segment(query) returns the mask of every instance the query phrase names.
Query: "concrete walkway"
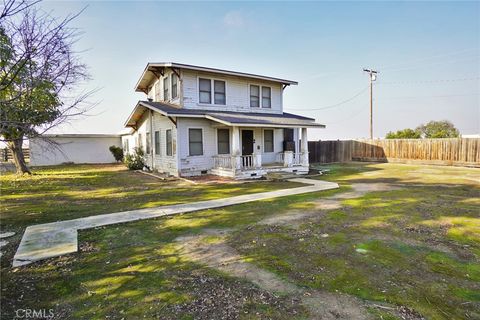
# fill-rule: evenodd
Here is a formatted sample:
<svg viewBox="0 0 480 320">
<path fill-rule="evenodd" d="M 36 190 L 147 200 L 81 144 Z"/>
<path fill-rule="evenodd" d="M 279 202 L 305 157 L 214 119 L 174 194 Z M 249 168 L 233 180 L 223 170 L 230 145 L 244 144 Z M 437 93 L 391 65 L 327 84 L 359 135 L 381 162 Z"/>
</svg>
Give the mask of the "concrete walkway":
<svg viewBox="0 0 480 320">
<path fill-rule="evenodd" d="M 231 197 L 227 198 L 152 208 L 134 210 L 115 213 L 92 216 L 89 217 L 31 226 L 27 227 L 17 251 L 14 257 L 12 265 L 16 267 L 29 264 L 33 262 L 49 258 L 76 252 L 78 248 L 78 230 L 80 230 L 121 223 L 197 211 L 222 207 L 273 198 L 313 192 L 338 188 L 338 184 L 330 182 L 301 178 L 289 179 L 289 181 L 307 184 L 307 186 Z"/>
</svg>

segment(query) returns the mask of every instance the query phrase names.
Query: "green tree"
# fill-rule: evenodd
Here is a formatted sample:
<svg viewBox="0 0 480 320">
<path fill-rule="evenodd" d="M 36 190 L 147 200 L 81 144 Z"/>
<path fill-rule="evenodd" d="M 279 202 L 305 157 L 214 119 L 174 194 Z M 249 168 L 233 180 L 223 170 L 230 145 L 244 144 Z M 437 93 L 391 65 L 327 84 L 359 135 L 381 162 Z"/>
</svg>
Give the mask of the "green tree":
<svg viewBox="0 0 480 320">
<path fill-rule="evenodd" d="M 24 140 L 36 138 L 45 140 L 51 148 L 57 147 L 54 142 L 43 137 L 43 133 L 77 116 L 85 114 L 93 105 L 85 101 L 94 91 L 87 92 L 79 95 L 72 95 L 72 91 L 84 80 L 88 79 L 85 65 L 80 63 L 72 46 L 78 38 L 78 32 L 67 25 L 77 16 L 69 16 L 62 20 L 58 20 L 42 12 L 37 11 L 33 6 L 20 7 L 11 0 L 9 0 L 10 8 L 19 8 L 23 10 L 3 14 L 0 25 L 0 137 L 12 151 L 17 173 L 31 173 L 25 161 L 22 148 Z"/>
<path fill-rule="evenodd" d="M 422 124 L 415 129 L 421 132 L 423 138 L 455 138 L 460 136 L 458 129 L 449 121 L 444 120 L 442 121 L 431 121 L 426 124 Z"/>
<path fill-rule="evenodd" d="M 397 132 L 388 132 L 386 136 L 386 139 L 420 139 L 421 137 L 421 132 L 417 130 L 409 129 L 411 128 L 406 128 L 406 129 L 395 131 Z"/>
</svg>

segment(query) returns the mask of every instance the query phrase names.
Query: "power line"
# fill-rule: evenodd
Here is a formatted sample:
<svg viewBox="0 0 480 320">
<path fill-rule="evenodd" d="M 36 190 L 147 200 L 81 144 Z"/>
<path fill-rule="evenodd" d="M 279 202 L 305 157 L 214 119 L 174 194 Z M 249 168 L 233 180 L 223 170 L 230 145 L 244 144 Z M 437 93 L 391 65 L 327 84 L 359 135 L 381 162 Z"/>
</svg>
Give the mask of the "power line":
<svg viewBox="0 0 480 320">
<path fill-rule="evenodd" d="M 449 79 L 429 80 L 409 81 L 402 81 L 382 82 L 377 83 L 379 84 L 420 84 L 441 83 L 447 83 L 465 81 L 472 81 L 479 80 L 480 78 L 479 76 L 475 77 L 464 78 L 454 79 Z"/>
<path fill-rule="evenodd" d="M 364 88 L 359 92 L 350 98 L 338 103 L 332 105 L 321 107 L 310 108 L 306 109 L 288 108 L 287 109 L 287 110 L 298 111 L 313 111 L 324 110 L 334 108 L 338 106 L 342 105 L 349 102 L 353 100 L 365 92 L 369 89 L 370 85 Z"/>
<path fill-rule="evenodd" d="M 433 55 L 428 57 L 424 57 L 419 59 L 411 60 L 406 62 L 393 64 L 392 65 L 380 66 L 379 69 L 384 70 L 393 71 L 388 69 L 401 67 L 400 68 L 408 67 L 406 66 L 413 64 L 418 64 L 418 62 L 426 61 L 438 58 L 445 57 L 449 57 L 463 54 L 474 51 L 478 51 L 478 48 L 469 48 L 471 49 L 466 49 L 458 51 L 450 52 L 449 53 Z"/>
</svg>

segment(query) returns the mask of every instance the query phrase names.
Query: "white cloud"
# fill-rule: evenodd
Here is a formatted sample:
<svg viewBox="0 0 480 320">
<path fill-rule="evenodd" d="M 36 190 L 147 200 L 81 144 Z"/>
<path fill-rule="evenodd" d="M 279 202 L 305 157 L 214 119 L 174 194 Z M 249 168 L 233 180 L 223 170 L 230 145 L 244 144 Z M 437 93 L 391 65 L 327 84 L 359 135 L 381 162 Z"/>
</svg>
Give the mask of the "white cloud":
<svg viewBox="0 0 480 320">
<path fill-rule="evenodd" d="M 224 25 L 228 27 L 243 27 L 245 24 L 245 19 L 243 15 L 240 11 L 229 11 L 224 15 L 223 20 Z"/>
</svg>

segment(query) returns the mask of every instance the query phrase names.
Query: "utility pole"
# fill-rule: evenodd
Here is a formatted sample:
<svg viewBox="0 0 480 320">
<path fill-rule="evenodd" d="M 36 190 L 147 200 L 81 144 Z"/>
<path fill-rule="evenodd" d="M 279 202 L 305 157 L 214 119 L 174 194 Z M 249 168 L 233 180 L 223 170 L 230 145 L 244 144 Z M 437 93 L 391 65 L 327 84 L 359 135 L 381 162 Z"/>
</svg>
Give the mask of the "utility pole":
<svg viewBox="0 0 480 320">
<path fill-rule="evenodd" d="M 370 69 L 363 69 L 363 71 L 368 73 L 370 77 L 370 139 L 373 139 L 373 81 L 376 81 L 376 79 L 378 71 L 377 71 Z"/>
</svg>

